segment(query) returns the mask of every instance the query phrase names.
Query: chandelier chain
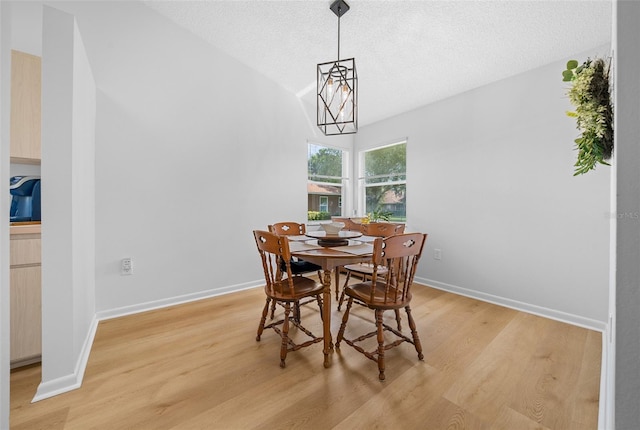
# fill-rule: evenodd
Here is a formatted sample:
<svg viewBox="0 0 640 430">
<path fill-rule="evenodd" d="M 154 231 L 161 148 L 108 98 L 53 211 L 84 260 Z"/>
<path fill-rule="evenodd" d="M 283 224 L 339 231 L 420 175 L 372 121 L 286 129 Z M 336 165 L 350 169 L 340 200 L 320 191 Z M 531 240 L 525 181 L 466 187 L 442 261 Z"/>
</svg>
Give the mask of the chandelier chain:
<svg viewBox="0 0 640 430">
<path fill-rule="evenodd" d="M 342 17 L 338 16 L 338 46 L 337 59 L 339 62 L 340 58 L 340 22 L 341 18 Z"/>
</svg>

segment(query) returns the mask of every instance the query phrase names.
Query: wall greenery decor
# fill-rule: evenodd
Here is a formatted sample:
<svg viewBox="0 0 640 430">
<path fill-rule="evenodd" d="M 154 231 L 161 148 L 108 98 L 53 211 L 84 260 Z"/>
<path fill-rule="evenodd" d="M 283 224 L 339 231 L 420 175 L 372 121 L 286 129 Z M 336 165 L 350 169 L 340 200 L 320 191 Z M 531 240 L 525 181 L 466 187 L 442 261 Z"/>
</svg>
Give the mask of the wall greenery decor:
<svg viewBox="0 0 640 430">
<path fill-rule="evenodd" d="M 595 168 L 598 163 L 606 165 L 612 154 L 614 144 L 613 133 L 613 109 L 611 104 L 609 78 L 610 64 L 602 59 L 588 59 L 581 66 L 576 60 L 572 60 L 567 63 L 567 69 L 562 72 L 564 82 L 572 82 L 567 94 L 576 111 L 568 111 L 567 115 L 576 119 L 577 127 L 582 133 L 581 137 L 575 139 L 578 154 L 574 172 L 574 176 L 586 173 Z"/>
</svg>

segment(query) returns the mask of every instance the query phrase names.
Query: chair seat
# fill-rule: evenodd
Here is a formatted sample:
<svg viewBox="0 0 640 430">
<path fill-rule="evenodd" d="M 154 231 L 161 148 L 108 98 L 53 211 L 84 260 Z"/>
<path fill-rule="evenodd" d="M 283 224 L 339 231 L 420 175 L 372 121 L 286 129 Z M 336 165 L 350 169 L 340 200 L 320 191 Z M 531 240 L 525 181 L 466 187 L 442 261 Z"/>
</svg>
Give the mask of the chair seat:
<svg viewBox="0 0 640 430">
<path fill-rule="evenodd" d="M 370 281 L 365 282 L 351 285 L 345 288 L 345 294 L 352 297 L 371 309 L 380 309 L 384 310 L 391 309 L 399 309 L 408 305 L 411 300 L 411 294 L 410 291 L 402 301 L 399 291 L 391 287 L 387 294 L 387 302 L 385 303 L 385 282 L 376 282 L 374 291 L 373 300 L 371 300 L 371 294 L 372 282 Z M 398 296 L 396 301 L 395 297 L 396 293 Z"/>
<path fill-rule="evenodd" d="M 338 309 L 339 311 L 344 300 L 345 294 L 345 290 L 347 287 L 350 278 L 353 273 L 361 276 L 363 282 L 374 273 L 374 267 L 377 271 L 378 276 L 383 277 L 388 273 L 388 269 L 384 266 L 379 265 L 376 269 L 374 264 L 370 262 L 363 262 L 365 263 L 360 263 L 343 266 L 347 273 L 343 290 L 338 300 Z M 336 285 L 338 283 L 336 280 Z M 337 289 L 336 292 L 337 295 Z"/>
<path fill-rule="evenodd" d="M 279 288 L 277 287 L 272 291 L 265 287 L 265 292 L 267 296 L 275 300 L 285 302 L 290 302 L 297 301 L 303 298 L 316 295 L 322 292 L 323 288 L 323 285 L 310 278 L 299 276 L 293 276 L 292 280 L 295 288 L 295 295 L 292 295 L 289 290 L 288 282 L 286 279 L 281 282 L 285 283 Z"/>
<path fill-rule="evenodd" d="M 343 268 L 352 272 L 368 275 L 370 275 L 373 273 L 374 265 L 371 263 L 359 263 L 357 264 L 347 265 Z M 387 268 L 383 266 L 379 266 L 377 271 L 378 275 L 382 275 L 382 276 L 388 272 Z"/>
</svg>

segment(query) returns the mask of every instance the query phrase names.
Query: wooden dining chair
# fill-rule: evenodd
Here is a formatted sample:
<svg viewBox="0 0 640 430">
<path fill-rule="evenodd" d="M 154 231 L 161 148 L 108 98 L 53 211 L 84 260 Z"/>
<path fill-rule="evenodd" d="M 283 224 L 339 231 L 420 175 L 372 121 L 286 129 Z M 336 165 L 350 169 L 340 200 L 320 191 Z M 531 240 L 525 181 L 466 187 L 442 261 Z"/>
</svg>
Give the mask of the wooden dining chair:
<svg viewBox="0 0 640 430">
<path fill-rule="evenodd" d="M 301 223 L 293 222 L 278 222 L 268 226 L 268 230 L 271 232 L 281 236 L 298 236 L 305 235 L 306 231 L 306 225 Z M 303 260 L 292 258 L 291 267 L 292 273 L 295 275 L 299 275 L 311 272 L 317 272 L 320 277 L 321 267 L 315 264 Z"/>
<path fill-rule="evenodd" d="M 264 290 L 266 295 L 266 301 L 257 331 L 256 341 L 260 341 L 264 329 L 272 328 L 281 338 L 280 359 L 280 366 L 284 368 L 287 353 L 322 341 L 324 337 L 317 337 L 309 330 L 303 326 L 299 318 L 295 318 L 292 314 L 292 306 L 299 309 L 300 300 L 310 297 L 314 297 L 320 309 L 320 315 L 322 319 L 322 299 L 323 285 L 310 278 L 302 276 L 294 276 L 291 270 L 291 254 L 287 238 L 267 231 L 255 230 L 253 233 L 264 270 L 265 282 Z M 271 302 L 278 302 L 284 306 L 284 317 L 266 325 L 266 319 Z M 297 345 L 289 336 L 289 328 L 291 324 L 297 327 L 301 333 L 305 334 L 311 339 Z"/>
<path fill-rule="evenodd" d="M 416 270 L 427 236 L 421 233 L 407 233 L 384 238 L 378 238 L 374 241 L 373 262 L 373 268 L 371 280 L 347 286 L 345 292 L 348 300 L 336 341 L 336 349 L 343 341 L 370 359 L 377 362 L 380 380 L 385 380 L 385 351 L 406 342 L 413 344 L 420 360 L 424 358 L 420 341 L 414 320 L 411 314 L 410 302 L 412 297 L 411 288 Z M 344 337 L 351 308 L 355 299 L 374 311 L 376 330 L 362 335 L 353 339 L 348 339 Z M 399 310 L 405 308 L 412 337 L 410 337 L 383 322 L 383 313 L 387 310 Z M 368 352 L 359 343 L 376 335 L 378 344 L 375 350 Z M 384 331 L 392 332 L 398 338 L 394 342 L 385 343 Z M 386 267 L 386 275 L 381 279 L 378 275 L 379 267 Z"/>
<path fill-rule="evenodd" d="M 281 236 L 300 236 L 306 233 L 306 224 L 289 221 L 285 222 L 278 222 L 268 226 L 268 230 L 271 232 Z M 321 267 L 313 263 L 293 257 L 291 259 L 291 271 L 294 276 L 299 276 L 313 272 L 317 273 L 318 279 L 322 279 Z M 307 303 L 310 301 L 306 301 L 296 304 L 294 311 L 294 315 L 296 319 L 298 319 L 299 313 L 299 306 Z M 276 303 L 274 300 L 271 309 L 271 319 L 274 318 Z M 284 271 L 284 266 L 282 268 Z"/>
<path fill-rule="evenodd" d="M 405 224 L 397 223 L 370 223 L 361 225 L 361 231 L 365 236 L 376 237 L 386 237 L 404 233 L 405 228 Z M 372 261 L 344 266 L 342 269 L 346 272 L 346 276 L 342 291 L 338 300 L 338 310 L 340 310 L 344 300 L 345 295 L 344 290 L 348 284 L 352 274 L 354 274 L 361 277 L 363 281 L 372 275 L 373 271 L 373 265 Z M 386 269 L 383 267 L 378 267 L 378 276 L 382 276 L 386 273 Z M 400 321 L 398 315 L 398 329 L 400 329 Z"/>
<path fill-rule="evenodd" d="M 332 221 L 335 222 L 341 222 L 345 224 L 345 226 L 342 230 L 351 231 L 360 231 L 361 227 L 361 223 L 357 222 L 350 218 L 336 217 L 332 217 Z"/>
</svg>

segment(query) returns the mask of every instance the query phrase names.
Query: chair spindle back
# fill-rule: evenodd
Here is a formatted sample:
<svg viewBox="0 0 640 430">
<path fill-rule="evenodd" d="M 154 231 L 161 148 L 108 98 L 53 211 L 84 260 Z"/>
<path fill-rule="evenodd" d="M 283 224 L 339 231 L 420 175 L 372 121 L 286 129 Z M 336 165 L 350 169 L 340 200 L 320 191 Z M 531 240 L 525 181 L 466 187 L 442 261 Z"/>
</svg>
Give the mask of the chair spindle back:
<svg viewBox="0 0 640 430">
<path fill-rule="evenodd" d="M 294 222 L 279 222 L 269 226 L 269 231 L 276 234 L 281 236 L 294 235 L 304 235 L 306 232 L 306 228 L 305 224 Z"/>
<path fill-rule="evenodd" d="M 264 273 L 266 284 L 265 288 L 274 293 L 287 293 L 295 296 L 295 288 L 290 264 L 291 256 L 288 239 L 284 236 L 280 236 L 274 233 L 260 230 L 254 230 L 254 237 L 263 265 Z"/>
<path fill-rule="evenodd" d="M 382 238 L 377 238 L 374 242 L 373 258 L 374 268 L 371 282 L 372 286 L 370 298 L 373 302 L 377 278 L 378 266 L 384 266 L 388 271 L 383 278 L 385 288 L 384 303 L 394 303 L 406 301 L 410 296 L 410 290 L 421 254 L 428 234 L 418 233 L 408 233 Z"/>
<path fill-rule="evenodd" d="M 377 222 L 375 223 L 361 224 L 361 232 L 365 235 L 375 237 L 386 237 L 398 234 L 404 233 L 404 224 L 386 223 Z"/>
</svg>

